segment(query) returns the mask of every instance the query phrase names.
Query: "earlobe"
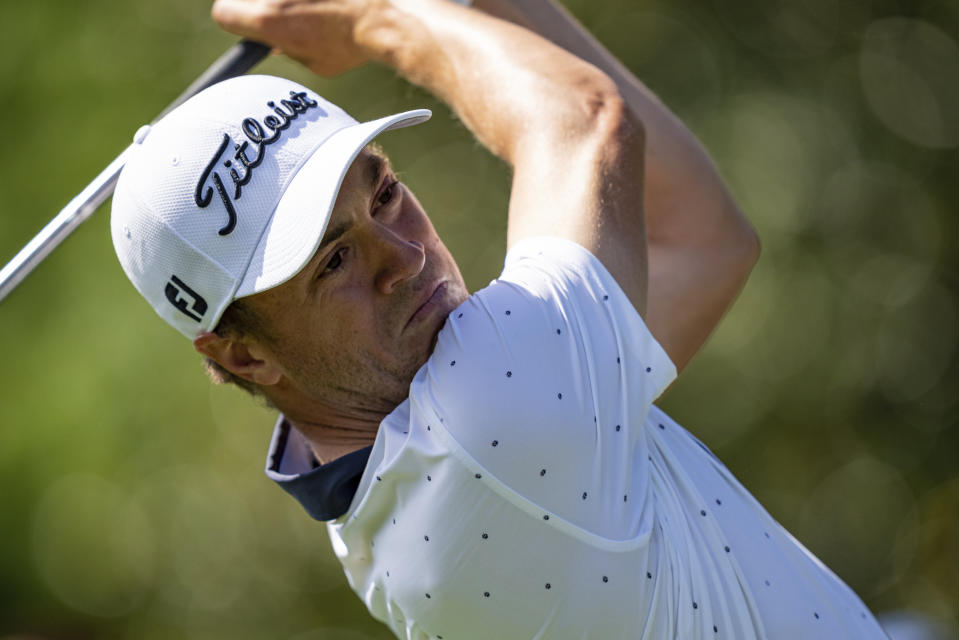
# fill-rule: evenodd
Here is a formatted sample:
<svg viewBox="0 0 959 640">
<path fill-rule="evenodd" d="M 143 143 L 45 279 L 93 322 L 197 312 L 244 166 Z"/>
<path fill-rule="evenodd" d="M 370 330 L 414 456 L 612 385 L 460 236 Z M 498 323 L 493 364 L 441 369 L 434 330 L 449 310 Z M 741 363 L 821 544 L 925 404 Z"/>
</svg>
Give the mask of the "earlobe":
<svg viewBox="0 0 959 640">
<path fill-rule="evenodd" d="M 244 341 L 234 338 L 225 338 L 211 332 L 203 332 L 194 339 L 193 343 L 196 351 L 210 358 L 235 375 L 259 385 L 266 386 L 277 384 L 282 376 L 282 371 L 270 359 L 261 359 L 254 356 L 249 347 Z"/>
</svg>

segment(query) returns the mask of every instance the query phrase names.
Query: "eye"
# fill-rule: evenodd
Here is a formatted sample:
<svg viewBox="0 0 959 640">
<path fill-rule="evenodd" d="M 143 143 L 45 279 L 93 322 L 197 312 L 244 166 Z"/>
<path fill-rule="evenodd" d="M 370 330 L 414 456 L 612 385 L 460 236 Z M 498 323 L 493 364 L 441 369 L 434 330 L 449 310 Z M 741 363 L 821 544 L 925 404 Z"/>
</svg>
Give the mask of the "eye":
<svg viewBox="0 0 959 640">
<path fill-rule="evenodd" d="M 333 254 L 325 266 L 321 274 L 321 276 L 337 270 L 341 266 L 343 259 L 342 255 L 345 249 L 340 249 Z"/>
<path fill-rule="evenodd" d="M 384 188 L 376 198 L 376 203 L 377 207 L 386 205 L 394 199 L 395 194 L 398 183 L 398 181 L 394 180 Z"/>
</svg>

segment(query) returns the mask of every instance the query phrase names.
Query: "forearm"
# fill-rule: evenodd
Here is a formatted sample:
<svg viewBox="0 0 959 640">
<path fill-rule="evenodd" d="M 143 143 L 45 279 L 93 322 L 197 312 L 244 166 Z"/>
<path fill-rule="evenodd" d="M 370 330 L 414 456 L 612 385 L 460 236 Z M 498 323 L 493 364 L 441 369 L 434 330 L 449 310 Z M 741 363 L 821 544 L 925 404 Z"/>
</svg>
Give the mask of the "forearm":
<svg viewBox="0 0 959 640">
<path fill-rule="evenodd" d="M 333 75 L 375 59 L 390 66 L 407 79 L 430 90 L 450 105 L 480 142 L 505 160 L 513 170 L 507 229 L 507 246 L 534 235 L 566 238 L 586 248 L 606 266 L 640 314 L 645 313 L 647 284 L 643 205 L 644 126 L 627 108 L 613 80 L 593 65 L 521 27 L 442 0 L 216 0 L 212 15 L 223 27 L 239 35 L 269 43 L 322 75 Z"/>
<path fill-rule="evenodd" d="M 648 310 L 645 318 L 649 327 L 681 371 L 706 340 L 742 288 L 759 254 L 757 234 L 736 204 L 703 146 L 680 120 L 654 94 L 588 32 L 555 0 L 475 0 L 476 7 L 532 30 L 601 69 L 614 81 L 629 110 L 643 122 L 646 138 L 644 207 L 648 250 Z"/>
<path fill-rule="evenodd" d="M 429 90 L 449 105 L 484 146 L 513 166 L 529 137 L 555 136 L 575 140 L 578 135 L 587 133 L 603 104 L 619 97 L 614 84 L 594 67 L 538 36 L 507 22 L 474 11 L 464 20 L 465 9 L 442 0 L 405 0 L 391 3 L 390 10 L 374 12 L 357 27 L 357 40 L 371 58 L 391 66 L 408 80 Z"/>
<path fill-rule="evenodd" d="M 644 125 L 646 136 L 645 190 L 647 237 L 651 245 L 673 246 L 682 245 L 708 245 L 721 240 L 750 244 L 756 243 L 751 227 L 738 208 L 705 149 L 683 123 L 626 67 L 583 27 L 575 19 L 563 6 L 552 0 L 475 0 L 474 7 L 513 22 L 533 31 L 605 72 L 616 84 L 627 105 Z"/>
</svg>

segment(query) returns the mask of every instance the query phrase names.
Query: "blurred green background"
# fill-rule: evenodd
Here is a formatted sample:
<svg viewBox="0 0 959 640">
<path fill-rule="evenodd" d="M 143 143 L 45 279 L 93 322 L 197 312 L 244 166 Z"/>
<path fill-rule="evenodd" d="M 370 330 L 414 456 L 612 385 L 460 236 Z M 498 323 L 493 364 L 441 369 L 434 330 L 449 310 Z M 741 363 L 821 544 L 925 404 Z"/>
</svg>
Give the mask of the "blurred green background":
<svg viewBox="0 0 959 640">
<path fill-rule="evenodd" d="M 951 1 L 837 0 L 575 0 L 566 5 L 683 118 L 707 146 L 763 238 L 764 256 L 734 310 L 661 405 L 714 449 L 772 514 L 839 574 L 879 613 L 906 608 L 930 615 L 959 637 L 959 357 L 957 206 L 959 199 L 959 5 Z M 114 258 L 104 207 L 0 306 L 0 513 L 0 638 L 108 639 L 248 638 L 357 640 L 390 637 L 347 587 L 322 527 L 263 476 L 262 467 L 273 416 L 234 390 L 210 386 L 190 345 L 158 319 L 127 282 Z M 32 0 L 0 3 L 0 262 L 4 263 L 119 152 L 147 122 L 234 40 L 211 23 L 206 1 Z M 503 258 L 508 176 L 441 104 L 381 68 L 365 68 L 330 81 L 313 77 L 285 59 L 272 58 L 259 70 L 298 78 L 362 119 L 425 105 L 436 111 L 431 125 L 386 134 L 381 140 L 436 222 L 474 290 L 497 275 Z"/>
</svg>

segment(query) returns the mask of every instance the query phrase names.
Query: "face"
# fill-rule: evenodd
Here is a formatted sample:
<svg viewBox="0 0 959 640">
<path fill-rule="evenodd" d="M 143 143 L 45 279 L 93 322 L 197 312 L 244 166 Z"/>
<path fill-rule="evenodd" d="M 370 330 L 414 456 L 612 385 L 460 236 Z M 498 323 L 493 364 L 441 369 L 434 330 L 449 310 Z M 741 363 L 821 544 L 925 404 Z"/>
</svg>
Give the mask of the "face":
<svg viewBox="0 0 959 640">
<path fill-rule="evenodd" d="M 365 148 L 357 157 L 343 180 L 328 228 L 314 257 L 297 276 L 280 286 L 245 299 L 267 330 L 261 348 L 283 371 L 284 382 L 300 394 L 348 412 L 387 413 L 407 397 L 409 385 L 417 369 L 426 362 L 449 313 L 469 296 L 456 264 L 415 196 L 397 179 L 386 158 Z"/>
</svg>

